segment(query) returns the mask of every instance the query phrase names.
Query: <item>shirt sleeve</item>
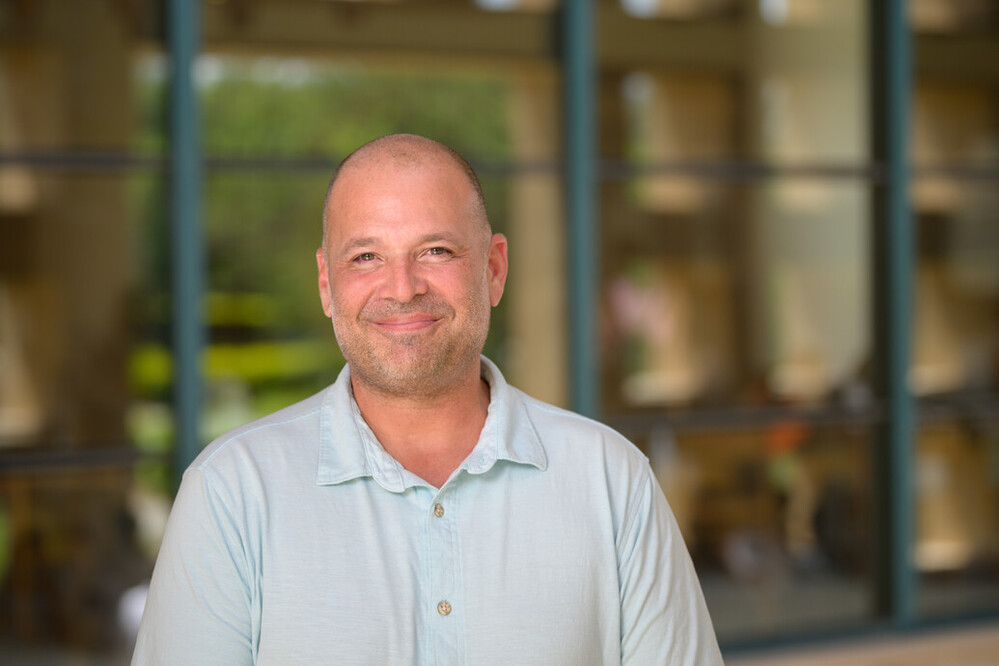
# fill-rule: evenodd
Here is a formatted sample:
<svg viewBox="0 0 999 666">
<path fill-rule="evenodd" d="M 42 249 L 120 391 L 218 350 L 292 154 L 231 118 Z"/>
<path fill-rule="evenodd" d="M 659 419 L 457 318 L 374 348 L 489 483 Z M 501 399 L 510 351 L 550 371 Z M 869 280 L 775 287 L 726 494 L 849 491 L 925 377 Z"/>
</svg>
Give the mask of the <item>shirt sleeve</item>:
<svg viewBox="0 0 999 666">
<path fill-rule="evenodd" d="M 186 473 L 174 503 L 154 570 L 132 661 L 133 665 L 253 664 L 254 648 L 252 614 L 253 597 L 246 550 L 233 513 L 199 470 L 191 469 Z"/>
<path fill-rule="evenodd" d="M 647 465 L 644 476 L 632 501 L 618 544 L 621 600 L 621 638 L 622 664 L 643 665 L 647 664 L 712 666 L 723 664 L 708 611 L 691 561 L 674 517 L 663 493 Z"/>
</svg>

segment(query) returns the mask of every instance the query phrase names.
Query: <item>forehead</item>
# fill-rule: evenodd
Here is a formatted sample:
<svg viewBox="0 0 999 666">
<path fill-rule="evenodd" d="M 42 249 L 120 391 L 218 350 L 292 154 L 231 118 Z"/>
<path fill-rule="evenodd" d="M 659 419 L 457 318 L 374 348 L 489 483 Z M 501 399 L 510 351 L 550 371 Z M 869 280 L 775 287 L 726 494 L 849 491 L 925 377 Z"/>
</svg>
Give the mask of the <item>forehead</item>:
<svg viewBox="0 0 999 666">
<path fill-rule="evenodd" d="M 464 173 L 454 165 L 441 160 L 421 161 L 390 159 L 372 159 L 349 165 L 339 174 L 331 190 L 327 204 L 328 232 L 335 234 L 349 234 L 364 226 L 400 225 L 400 232 L 405 225 L 436 220 L 440 222 L 465 222 L 471 228 L 473 224 L 474 192 Z"/>
</svg>

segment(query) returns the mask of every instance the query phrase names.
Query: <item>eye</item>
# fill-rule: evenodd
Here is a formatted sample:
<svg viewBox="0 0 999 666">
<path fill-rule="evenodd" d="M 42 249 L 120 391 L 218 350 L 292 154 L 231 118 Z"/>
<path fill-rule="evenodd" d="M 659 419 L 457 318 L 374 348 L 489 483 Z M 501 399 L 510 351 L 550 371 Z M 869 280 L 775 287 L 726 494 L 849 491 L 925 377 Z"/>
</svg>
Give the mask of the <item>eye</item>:
<svg viewBox="0 0 999 666">
<path fill-rule="evenodd" d="M 375 259 L 374 253 L 370 252 L 365 252 L 356 256 L 353 260 L 356 263 L 364 263 L 369 262 Z"/>
<path fill-rule="evenodd" d="M 442 247 L 433 247 L 428 250 L 428 254 L 435 256 L 446 256 L 451 254 L 451 251 L 449 249 Z"/>
</svg>

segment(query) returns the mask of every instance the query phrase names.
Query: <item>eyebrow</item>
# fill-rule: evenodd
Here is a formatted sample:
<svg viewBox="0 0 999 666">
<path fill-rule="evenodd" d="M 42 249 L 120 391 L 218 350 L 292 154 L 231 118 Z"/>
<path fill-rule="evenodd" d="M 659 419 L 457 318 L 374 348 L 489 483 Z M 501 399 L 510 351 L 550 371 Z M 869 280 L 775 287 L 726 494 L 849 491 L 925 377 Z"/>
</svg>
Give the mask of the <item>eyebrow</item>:
<svg viewBox="0 0 999 666">
<path fill-rule="evenodd" d="M 457 245 L 461 245 L 458 239 L 452 234 L 440 232 L 442 233 L 433 233 L 425 235 L 421 239 L 421 244 L 432 243 L 442 241 Z"/>
<path fill-rule="evenodd" d="M 341 248 L 341 254 L 346 254 L 358 249 L 369 247 L 378 244 L 378 239 L 374 237 L 359 237 L 361 238 L 356 238 L 349 241 Z"/>
</svg>

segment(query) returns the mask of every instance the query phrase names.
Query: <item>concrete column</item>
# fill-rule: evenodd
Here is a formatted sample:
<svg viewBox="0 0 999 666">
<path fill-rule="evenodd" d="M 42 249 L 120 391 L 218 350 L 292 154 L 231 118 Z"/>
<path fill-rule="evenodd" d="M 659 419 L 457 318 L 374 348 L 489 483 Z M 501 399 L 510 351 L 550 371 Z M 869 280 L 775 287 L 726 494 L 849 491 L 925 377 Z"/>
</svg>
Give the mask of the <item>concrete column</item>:
<svg viewBox="0 0 999 666">
<path fill-rule="evenodd" d="M 513 91 L 510 122 L 516 162 L 545 167 L 514 174 L 510 192 L 509 248 L 511 269 L 507 287 L 509 314 L 509 375 L 512 382 L 535 397 L 564 407 L 568 404 L 566 330 L 565 236 L 561 189 L 557 170 L 548 167 L 557 163 L 559 152 L 559 109 L 558 88 L 554 72 L 539 71 L 518 77 Z"/>
</svg>

